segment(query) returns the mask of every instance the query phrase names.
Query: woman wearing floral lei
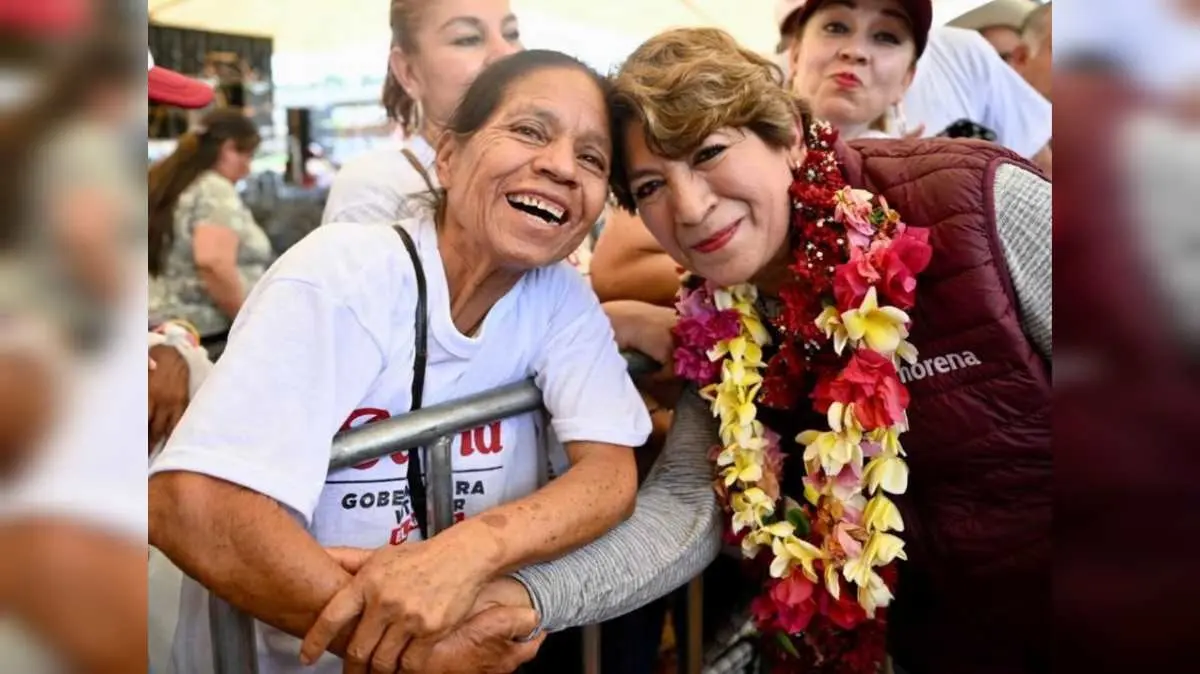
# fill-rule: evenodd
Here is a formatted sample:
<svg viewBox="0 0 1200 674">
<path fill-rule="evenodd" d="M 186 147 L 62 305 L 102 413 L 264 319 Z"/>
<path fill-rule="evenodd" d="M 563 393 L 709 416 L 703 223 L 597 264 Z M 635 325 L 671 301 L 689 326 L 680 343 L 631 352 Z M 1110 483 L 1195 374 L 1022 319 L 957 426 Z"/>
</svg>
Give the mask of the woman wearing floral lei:
<svg viewBox="0 0 1200 674">
<path fill-rule="evenodd" d="M 660 464 L 643 487 L 633 517 L 601 540 L 554 563 L 518 572 L 548 630 L 602 620 L 657 597 L 699 572 L 722 546 L 746 560 L 744 574 L 706 575 L 706 586 L 745 586 L 759 650 L 772 672 L 882 672 L 890 655 L 899 669 L 914 674 L 1048 671 L 1051 458 L 1049 440 L 1049 185 L 1032 166 L 997 146 L 977 141 L 843 141 L 780 86 L 776 67 L 715 29 L 680 29 L 656 36 L 637 49 L 616 76 L 614 192 L 622 206 L 637 213 L 666 252 L 687 272 L 677 303 L 672 358 L 676 374 L 688 383 Z M 619 341 L 665 359 L 655 320 L 613 320 Z M 902 46 L 912 50 L 913 31 L 928 31 L 909 9 L 925 3 L 893 1 Z M 718 499 L 696 495 L 707 487 Z"/>
</svg>

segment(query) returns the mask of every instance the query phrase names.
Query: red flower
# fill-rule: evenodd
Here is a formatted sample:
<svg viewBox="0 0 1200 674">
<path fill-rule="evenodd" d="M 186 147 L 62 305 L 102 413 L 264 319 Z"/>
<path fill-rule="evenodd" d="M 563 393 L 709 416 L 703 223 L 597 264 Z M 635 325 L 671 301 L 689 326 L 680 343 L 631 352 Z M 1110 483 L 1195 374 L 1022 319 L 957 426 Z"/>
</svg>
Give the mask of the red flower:
<svg viewBox="0 0 1200 674">
<path fill-rule="evenodd" d="M 812 394 L 816 410 L 824 415 L 834 401 L 854 405 L 856 418 L 865 430 L 891 426 L 902 420 L 904 409 L 909 405 L 909 393 L 899 380 L 894 366 L 888 358 L 870 349 L 862 349 L 854 352 L 845 368 L 833 378 L 823 377 L 819 380 Z"/>
<path fill-rule="evenodd" d="M 774 601 L 769 594 L 763 594 L 754 598 L 751 603 L 750 608 L 751 613 L 756 625 L 760 631 L 766 632 L 777 628 L 775 620 L 777 614 L 776 605 Z"/>
<path fill-rule="evenodd" d="M 906 228 L 895 239 L 876 241 L 865 251 L 860 248 L 853 249 L 848 263 L 837 266 L 834 277 L 834 291 L 839 311 L 846 311 L 859 306 L 871 286 L 876 286 L 881 296 L 881 303 L 895 306 L 902 309 L 908 309 L 915 305 L 916 276 L 927 267 L 931 258 L 932 250 L 927 242 L 929 230 Z"/>
<path fill-rule="evenodd" d="M 914 307 L 915 301 L 916 281 L 915 276 L 925 269 L 931 260 L 932 250 L 927 242 L 929 230 L 908 228 L 876 254 L 875 267 L 882 274 L 882 282 L 879 291 L 884 301 L 904 310 Z"/>
<path fill-rule="evenodd" d="M 804 631 L 817 611 L 817 604 L 813 599 L 815 585 L 800 573 L 793 573 L 787 578 L 780 581 L 770 591 L 770 596 L 775 603 L 776 619 L 780 627 L 789 634 L 797 634 Z"/>
<path fill-rule="evenodd" d="M 841 587 L 840 597 L 836 600 L 827 592 L 822 592 L 818 598 L 821 613 L 837 626 L 846 630 L 854 629 L 867 619 L 866 612 L 858 602 L 854 590 L 844 581 L 839 580 Z"/>
</svg>

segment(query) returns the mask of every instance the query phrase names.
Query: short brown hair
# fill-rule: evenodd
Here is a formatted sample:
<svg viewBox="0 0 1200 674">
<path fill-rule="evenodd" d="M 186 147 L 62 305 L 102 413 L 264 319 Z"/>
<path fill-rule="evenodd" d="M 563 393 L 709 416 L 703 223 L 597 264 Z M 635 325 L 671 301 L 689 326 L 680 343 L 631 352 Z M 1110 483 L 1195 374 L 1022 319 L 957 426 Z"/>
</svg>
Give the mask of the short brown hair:
<svg viewBox="0 0 1200 674">
<path fill-rule="evenodd" d="M 779 67 L 767 59 L 739 45 L 726 31 L 710 28 L 682 28 L 664 32 L 643 43 L 623 64 L 616 77 L 613 109 L 614 155 L 610 184 L 619 205 L 633 213 L 636 204 L 629 185 L 625 141 L 631 123 L 641 122 L 649 149 L 665 157 L 680 158 L 695 149 L 709 135 L 721 127 L 748 128 L 769 145 L 778 148 L 790 147 L 795 141 L 798 122 L 808 123 L 808 107 L 783 86 L 783 73 Z"/>
</svg>

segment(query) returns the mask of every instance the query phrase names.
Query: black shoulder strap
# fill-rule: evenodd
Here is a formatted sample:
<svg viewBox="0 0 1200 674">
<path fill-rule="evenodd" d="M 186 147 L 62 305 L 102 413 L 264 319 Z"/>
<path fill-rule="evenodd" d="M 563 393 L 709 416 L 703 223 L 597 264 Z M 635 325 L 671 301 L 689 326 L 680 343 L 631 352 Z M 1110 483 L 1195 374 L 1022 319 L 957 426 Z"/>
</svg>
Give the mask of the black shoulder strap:
<svg viewBox="0 0 1200 674">
<path fill-rule="evenodd" d="M 418 294 L 415 321 L 415 347 L 413 373 L 411 410 L 420 409 L 422 404 L 427 355 L 428 318 L 426 280 L 421 262 L 414 242 L 410 234 L 400 226 L 392 227 L 400 237 L 411 258 L 416 276 Z M 423 538 L 428 539 L 427 490 L 423 480 L 420 452 L 419 448 L 408 449 L 407 475 L 412 508 Z"/>
</svg>

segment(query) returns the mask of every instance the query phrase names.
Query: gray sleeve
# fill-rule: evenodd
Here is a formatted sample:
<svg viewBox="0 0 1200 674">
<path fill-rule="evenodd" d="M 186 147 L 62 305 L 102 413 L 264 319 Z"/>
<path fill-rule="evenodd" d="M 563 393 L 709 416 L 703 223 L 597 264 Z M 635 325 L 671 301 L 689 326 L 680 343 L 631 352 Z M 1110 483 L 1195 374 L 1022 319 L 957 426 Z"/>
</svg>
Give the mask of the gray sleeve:
<svg viewBox="0 0 1200 674">
<path fill-rule="evenodd" d="M 717 436 L 717 429 L 706 402 L 689 390 L 679 401 L 665 448 L 638 494 L 636 509 L 630 518 L 596 541 L 555 561 L 528 566 L 513 575 L 525 585 L 546 630 L 558 630 L 604 621 L 627 613 L 670 592 L 699 574 L 717 555 L 721 547 L 721 512 L 712 488 L 713 470 L 707 455 Z"/>
<path fill-rule="evenodd" d="M 994 188 L 997 230 L 1019 305 L 1022 327 L 1043 357 L 1050 358 L 1052 351 L 1052 188 L 1050 182 L 1030 171 L 1014 164 L 1004 164 L 996 171 Z"/>
</svg>

